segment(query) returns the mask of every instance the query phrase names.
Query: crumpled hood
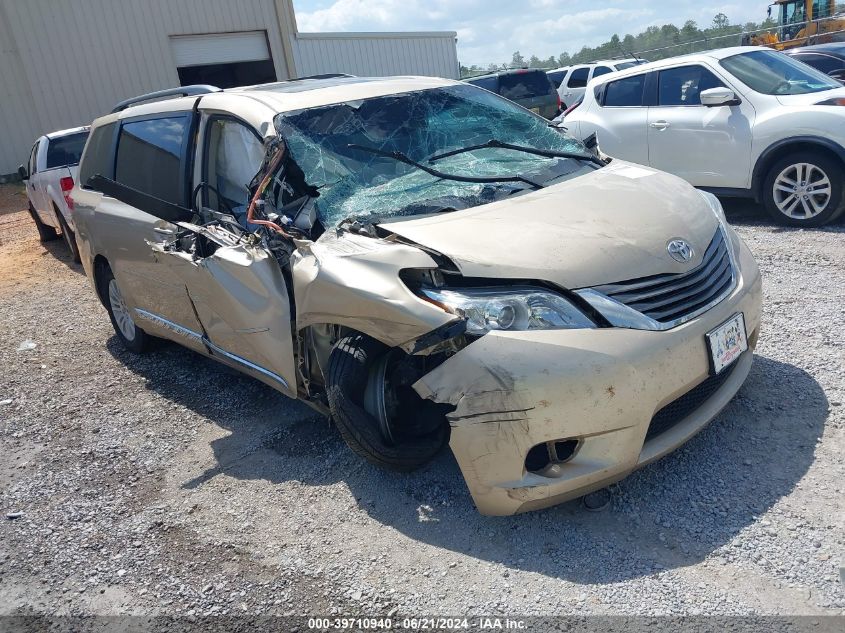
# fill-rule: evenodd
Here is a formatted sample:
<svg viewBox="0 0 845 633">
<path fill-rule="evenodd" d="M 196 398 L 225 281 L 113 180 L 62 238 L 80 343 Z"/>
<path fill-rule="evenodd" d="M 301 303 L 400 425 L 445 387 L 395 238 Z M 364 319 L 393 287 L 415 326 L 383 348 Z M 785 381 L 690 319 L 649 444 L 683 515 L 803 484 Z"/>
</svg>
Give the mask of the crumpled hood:
<svg viewBox="0 0 845 633">
<path fill-rule="evenodd" d="M 449 257 L 466 277 L 543 280 L 574 289 L 665 273 L 682 273 L 701 263 L 702 256 L 718 228 L 718 221 L 701 194 L 681 179 L 658 171 L 617 160 L 607 167 L 536 192 L 462 211 L 380 224 L 382 228 Z M 690 263 L 678 263 L 671 258 L 667 249 L 668 241 L 682 237 L 694 247 L 694 257 Z"/>
</svg>

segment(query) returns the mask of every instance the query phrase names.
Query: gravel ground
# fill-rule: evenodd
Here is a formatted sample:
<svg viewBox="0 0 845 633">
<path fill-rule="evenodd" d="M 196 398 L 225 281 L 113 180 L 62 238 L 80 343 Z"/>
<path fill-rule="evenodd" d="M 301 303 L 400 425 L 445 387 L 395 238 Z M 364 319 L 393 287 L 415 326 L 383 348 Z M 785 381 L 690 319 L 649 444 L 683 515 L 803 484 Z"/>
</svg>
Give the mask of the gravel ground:
<svg viewBox="0 0 845 633">
<path fill-rule="evenodd" d="M 845 614 L 843 502 L 845 439 L 843 323 L 845 319 L 845 254 L 842 225 L 815 231 L 788 230 L 767 225 L 752 207 L 730 204 L 729 215 L 758 258 L 765 280 L 765 321 L 753 372 L 738 396 L 710 427 L 674 454 L 615 485 L 612 506 L 602 513 L 587 513 L 575 502 L 540 512 L 508 518 L 485 518 L 476 512 L 449 451 L 419 473 L 399 475 L 378 471 L 351 454 L 331 427 L 309 409 L 193 353 L 168 343 L 142 358 L 123 352 L 80 268 L 71 263 L 60 241 L 41 246 L 24 213 L 0 216 L 0 614 L 392 614 L 819 614 Z M 35 349 L 18 350 L 28 340 Z"/>
</svg>

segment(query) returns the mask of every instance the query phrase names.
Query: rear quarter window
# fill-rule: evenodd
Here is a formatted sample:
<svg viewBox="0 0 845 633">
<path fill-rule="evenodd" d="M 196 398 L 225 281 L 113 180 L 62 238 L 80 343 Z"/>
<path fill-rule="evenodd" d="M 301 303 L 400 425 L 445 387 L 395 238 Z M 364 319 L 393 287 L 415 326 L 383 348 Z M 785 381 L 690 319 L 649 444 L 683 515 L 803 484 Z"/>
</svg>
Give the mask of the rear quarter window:
<svg viewBox="0 0 845 633">
<path fill-rule="evenodd" d="M 586 87 L 589 78 L 590 68 L 588 67 L 574 69 L 567 83 L 567 87 L 572 88 L 582 88 Z"/>
<path fill-rule="evenodd" d="M 492 92 L 497 92 L 498 84 L 498 78 L 494 76 L 492 77 L 488 77 L 476 79 L 469 80 L 467 82 Z"/>
<path fill-rule="evenodd" d="M 552 84 L 555 88 L 558 88 L 562 82 L 567 73 L 566 69 L 561 71 L 558 71 L 547 73 L 549 79 Z"/>
<path fill-rule="evenodd" d="M 642 106 L 645 81 L 646 75 L 642 74 L 607 83 L 604 92 L 604 97 L 602 105 L 605 107 L 633 107 Z"/>
<path fill-rule="evenodd" d="M 190 118 L 185 114 L 178 115 L 161 117 L 124 123 L 119 136 L 116 160 L 115 180 L 124 185 L 164 201 L 178 205 L 183 203 L 183 183 L 181 161 Z"/>
<path fill-rule="evenodd" d="M 49 140 L 46 161 L 46 168 L 51 169 L 59 167 L 76 165 L 78 164 L 88 136 L 88 131 Z"/>
<path fill-rule="evenodd" d="M 794 58 L 815 68 L 827 74 L 830 74 L 845 67 L 845 60 L 838 59 L 830 56 L 818 54 L 805 54 L 794 54 Z"/>
<path fill-rule="evenodd" d="M 499 79 L 499 94 L 504 97 L 513 100 L 530 98 L 549 95 L 553 90 L 550 80 L 544 71 L 529 72 L 531 71 L 502 75 Z"/>
<path fill-rule="evenodd" d="M 93 176 L 98 175 L 111 179 L 113 178 L 114 158 L 112 151 L 116 123 L 110 123 L 95 128 L 91 133 L 85 148 L 79 170 L 79 181 L 82 187 L 89 188 L 88 182 Z"/>
</svg>

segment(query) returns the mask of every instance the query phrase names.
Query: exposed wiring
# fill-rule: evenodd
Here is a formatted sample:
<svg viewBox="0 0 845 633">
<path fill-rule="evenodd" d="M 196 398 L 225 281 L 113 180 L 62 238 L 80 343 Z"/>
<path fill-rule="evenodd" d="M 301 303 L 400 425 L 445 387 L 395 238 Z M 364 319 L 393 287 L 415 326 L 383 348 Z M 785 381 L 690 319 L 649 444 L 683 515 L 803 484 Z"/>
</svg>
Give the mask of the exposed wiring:
<svg viewBox="0 0 845 633">
<path fill-rule="evenodd" d="M 281 147 L 270 162 L 266 171 L 265 175 L 259 184 L 247 210 L 247 222 L 261 226 L 265 226 L 290 239 L 294 237 L 288 233 L 279 225 L 270 221 L 257 219 L 254 214 L 257 203 L 273 180 L 273 176 L 281 163 L 285 153 L 284 147 Z"/>
</svg>

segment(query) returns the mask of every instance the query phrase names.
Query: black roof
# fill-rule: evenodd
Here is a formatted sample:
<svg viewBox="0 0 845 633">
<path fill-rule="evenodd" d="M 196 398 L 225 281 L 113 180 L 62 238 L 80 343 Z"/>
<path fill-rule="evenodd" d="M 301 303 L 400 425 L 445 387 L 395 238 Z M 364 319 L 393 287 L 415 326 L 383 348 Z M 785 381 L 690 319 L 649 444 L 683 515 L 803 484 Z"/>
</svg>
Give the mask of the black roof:
<svg viewBox="0 0 845 633">
<path fill-rule="evenodd" d="M 533 72 L 546 74 L 547 70 L 538 68 L 516 68 L 488 73 L 467 78 L 464 79 L 465 82 L 469 82 L 480 79 L 484 79 L 508 75 L 516 74 L 535 73 Z"/>
<path fill-rule="evenodd" d="M 845 42 L 836 42 L 834 43 L 820 44 L 795 48 L 785 51 L 789 54 L 817 52 L 822 52 L 845 57 Z"/>
</svg>

